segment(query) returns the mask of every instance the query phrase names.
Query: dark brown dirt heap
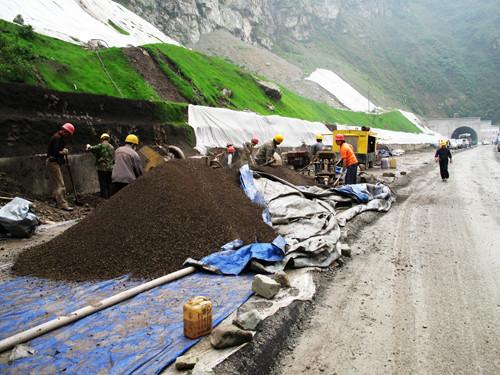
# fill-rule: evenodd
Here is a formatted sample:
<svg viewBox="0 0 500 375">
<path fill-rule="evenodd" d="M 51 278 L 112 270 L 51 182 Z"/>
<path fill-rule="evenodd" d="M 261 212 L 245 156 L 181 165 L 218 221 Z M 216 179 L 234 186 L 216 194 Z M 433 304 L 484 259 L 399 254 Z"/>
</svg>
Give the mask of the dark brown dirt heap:
<svg viewBox="0 0 500 375">
<path fill-rule="evenodd" d="M 181 268 L 184 260 L 189 257 L 198 259 L 219 249 L 224 244 L 237 238 L 250 242 L 256 241 L 271 242 L 276 235 L 261 219 L 261 208 L 252 204 L 239 187 L 237 172 L 225 169 L 214 170 L 195 160 L 170 162 L 155 169 L 126 188 L 98 207 L 82 221 L 47 243 L 28 250 L 20 255 L 14 267 L 16 273 L 22 275 L 32 275 L 51 279 L 82 280 L 107 279 L 130 273 L 137 278 L 149 278 L 161 276 Z"/>
<path fill-rule="evenodd" d="M 316 184 L 314 178 L 303 175 L 286 167 L 257 166 L 251 168 L 256 171 L 261 171 L 266 173 L 271 174 L 284 180 L 292 184 L 299 186 L 311 186 Z"/>
</svg>

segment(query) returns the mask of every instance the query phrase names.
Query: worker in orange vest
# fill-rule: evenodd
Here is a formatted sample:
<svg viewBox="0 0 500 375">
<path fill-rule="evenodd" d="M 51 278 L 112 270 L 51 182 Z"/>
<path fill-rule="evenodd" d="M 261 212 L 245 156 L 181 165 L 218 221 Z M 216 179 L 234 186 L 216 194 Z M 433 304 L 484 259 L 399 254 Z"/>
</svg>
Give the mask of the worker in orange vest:
<svg viewBox="0 0 500 375">
<path fill-rule="evenodd" d="M 335 138 L 336 144 L 340 146 L 340 156 L 343 163 L 343 167 L 346 171 L 345 178 L 345 184 L 357 184 L 357 175 L 358 161 L 354 152 L 352 145 L 346 142 L 343 134 L 336 134 Z"/>
</svg>

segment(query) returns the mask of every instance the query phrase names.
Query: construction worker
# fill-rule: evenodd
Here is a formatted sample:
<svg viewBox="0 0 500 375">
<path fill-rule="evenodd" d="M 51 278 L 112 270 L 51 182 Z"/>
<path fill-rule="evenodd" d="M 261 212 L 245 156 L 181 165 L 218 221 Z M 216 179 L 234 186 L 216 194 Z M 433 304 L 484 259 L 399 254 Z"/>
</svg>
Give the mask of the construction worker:
<svg viewBox="0 0 500 375">
<path fill-rule="evenodd" d="M 345 141 L 345 136 L 342 134 L 336 134 L 335 139 L 336 144 L 340 146 L 340 156 L 342 160 L 343 166 L 346 172 L 344 181 L 346 185 L 351 184 L 357 184 L 357 173 L 358 161 L 351 145 Z"/>
<path fill-rule="evenodd" d="M 233 144 L 227 144 L 226 148 L 227 160 L 228 167 L 231 168 L 233 159 L 236 152 L 236 150 Z"/>
<path fill-rule="evenodd" d="M 451 165 L 452 161 L 452 156 L 450 151 L 447 146 L 447 142 L 444 140 L 439 141 L 439 147 L 436 151 L 435 155 L 435 159 L 436 163 L 439 163 L 440 173 L 443 183 L 449 178 L 448 165 L 448 161 Z"/>
<path fill-rule="evenodd" d="M 133 134 L 129 134 L 125 140 L 125 145 L 116 149 L 115 154 L 115 162 L 112 171 L 112 194 L 114 194 L 126 186 L 134 181 L 143 174 L 143 170 L 141 161 L 136 149 L 139 143 L 139 138 Z"/>
<path fill-rule="evenodd" d="M 276 134 L 272 140 L 265 143 L 259 148 L 257 152 L 255 157 L 255 161 L 257 165 L 262 166 L 272 165 L 276 161 L 273 155 L 277 152 L 277 147 L 283 142 L 284 138 L 282 134 Z"/>
<path fill-rule="evenodd" d="M 253 153 L 256 146 L 259 142 L 258 138 L 254 137 L 249 141 L 244 143 L 243 145 L 243 149 L 242 154 L 240 159 L 242 165 L 245 164 L 254 165 L 255 163 Z"/>
<path fill-rule="evenodd" d="M 96 167 L 100 189 L 100 196 L 105 199 L 107 199 L 111 196 L 112 190 L 112 174 L 114 158 L 114 147 L 109 143 L 110 135 L 104 132 L 100 137 L 100 143 L 94 146 L 87 144 L 86 147 L 86 151 L 92 152 L 96 158 Z"/>
<path fill-rule="evenodd" d="M 324 148 L 324 144 L 322 143 L 323 139 L 323 135 L 319 134 L 317 135 L 316 136 L 316 142 L 311 148 L 311 154 L 312 158 L 311 163 L 314 164 L 314 168 L 316 173 L 320 172 L 319 154 Z"/>
<path fill-rule="evenodd" d="M 73 208 L 69 206 L 69 205 L 65 198 L 66 191 L 61 166 L 66 163 L 66 158 L 68 154 L 68 150 L 66 147 L 66 139 L 73 135 L 75 132 L 75 127 L 70 123 L 65 123 L 51 138 L 48 145 L 47 158 L 46 163 L 49 176 L 49 182 L 53 197 L 56 201 L 58 207 L 66 211 L 73 211 Z"/>
</svg>

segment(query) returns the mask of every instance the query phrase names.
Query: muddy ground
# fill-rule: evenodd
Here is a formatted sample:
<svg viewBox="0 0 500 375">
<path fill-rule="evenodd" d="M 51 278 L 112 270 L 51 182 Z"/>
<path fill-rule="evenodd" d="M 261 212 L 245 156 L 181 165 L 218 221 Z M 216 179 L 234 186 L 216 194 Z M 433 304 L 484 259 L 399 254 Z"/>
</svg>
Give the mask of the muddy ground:
<svg viewBox="0 0 500 375">
<path fill-rule="evenodd" d="M 429 165 L 416 175 L 412 183 L 400 189 L 403 200 L 371 226 L 367 226 L 358 232 L 352 245 L 354 258 L 340 271 L 323 281 L 323 289 L 312 308 L 305 312 L 305 322 L 303 329 L 294 331 L 280 357 L 276 359 L 273 374 L 491 374 L 500 374 L 500 259 L 498 249 L 500 220 L 500 156 L 489 146 L 482 146 L 456 155 L 450 171 L 451 177 L 448 183 L 441 182 L 436 165 Z"/>
</svg>

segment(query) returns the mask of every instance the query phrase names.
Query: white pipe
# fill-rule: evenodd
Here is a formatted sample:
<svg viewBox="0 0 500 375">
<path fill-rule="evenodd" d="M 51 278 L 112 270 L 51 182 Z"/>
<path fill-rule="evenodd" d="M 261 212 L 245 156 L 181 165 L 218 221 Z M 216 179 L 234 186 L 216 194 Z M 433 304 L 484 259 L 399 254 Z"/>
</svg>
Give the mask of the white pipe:
<svg viewBox="0 0 500 375">
<path fill-rule="evenodd" d="M 0 341 L 0 353 L 10 349 L 17 345 L 28 341 L 56 329 L 83 318 L 94 313 L 114 305 L 151 289 L 193 273 L 196 269 L 193 267 L 188 267 L 177 271 L 124 291 L 100 301 L 95 304 L 86 306 L 66 315 L 60 316 L 52 320 L 11 336 Z"/>
</svg>

